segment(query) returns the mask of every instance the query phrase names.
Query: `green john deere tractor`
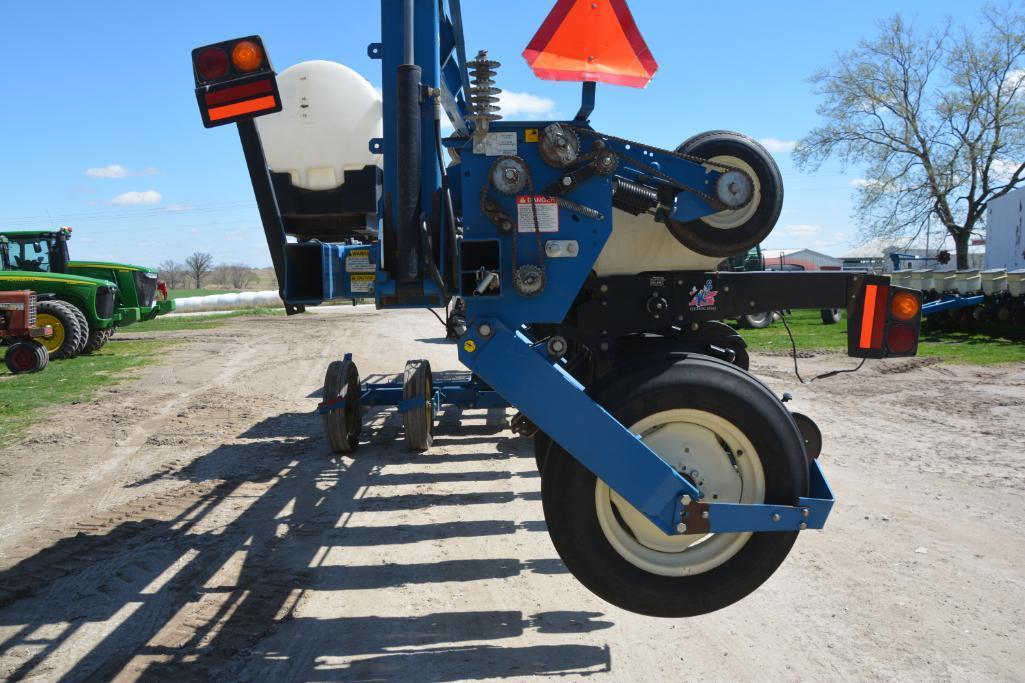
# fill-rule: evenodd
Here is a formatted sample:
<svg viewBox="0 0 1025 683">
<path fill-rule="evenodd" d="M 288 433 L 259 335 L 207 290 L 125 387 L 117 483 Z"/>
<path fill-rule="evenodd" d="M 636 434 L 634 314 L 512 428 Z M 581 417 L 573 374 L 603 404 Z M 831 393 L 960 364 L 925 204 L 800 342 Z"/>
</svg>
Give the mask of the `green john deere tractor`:
<svg viewBox="0 0 1025 683">
<path fill-rule="evenodd" d="M 51 325 L 53 334 L 42 339 L 51 359 L 66 359 L 98 349 L 106 342 L 115 323 L 117 286 L 111 281 L 68 274 L 50 272 L 42 267 L 45 251 L 32 247 L 27 249 L 22 245 L 14 245 L 0 233 L 0 290 L 6 291 L 30 289 L 38 292 L 37 322 L 40 326 Z"/>
<path fill-rule="evenodd" d="M 60 358 L 95 351 L 107 341 L 117 327 L 152 318 L 174 310 L 174 302 L 167 299 L 166 288 L 152 269 L 122 263 L 71 261 L 67 244 L 72 230 L 67 227 L 49 231 L 0 231 L 0 240 L 7 240 L 6 255 L 3 262 L 0 288 L 17 288 L 17 282 L 28 282 L 28 278 L 38 278 L 42 275 L 65 278 L 64 285 L 70 287 L 72 281 L 84 280 L 103 286 L 113 286 L 114 308 L 107 316 L 93 315 L 84 300 L 88 297 L 54 289 L 39 288 L 37 279 L 30 286 L 43 296 L 52 295 L 58 309 L 62 302 L 78 310 L 82 331 L 80 336 L 67 326 L 61 327 L 72 338 L 84 337 L 76 352 L 71 350 L 72 342 L 67 342 L 65 351 L 56 350 L 64 343 L 57 325 L 54 337 L 47 341 L 53 358 Z"/>
</svg>

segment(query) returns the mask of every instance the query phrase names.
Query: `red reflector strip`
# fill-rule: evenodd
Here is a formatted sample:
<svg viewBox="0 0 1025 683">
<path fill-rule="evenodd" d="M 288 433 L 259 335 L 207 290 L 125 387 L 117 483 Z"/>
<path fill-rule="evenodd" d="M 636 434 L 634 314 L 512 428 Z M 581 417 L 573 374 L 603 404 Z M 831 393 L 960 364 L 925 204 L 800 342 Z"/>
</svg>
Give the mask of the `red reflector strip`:
<svg viewBox="0 0 1025 683">
<path fill-rule="evenodd" d="M 242 85 L 222 89 L 205 93 L 205 101 L 208 107 L 212 107 L 234 101 L 251 98 L 259 95 L 270 94 L 272 91 L 272 84 L 270 79 L 247 83 Z"/>
<path fill-rule="evenodd" d="M 253 113 L 260 111 L 275 109 L 277 106 L 277 99 L 272 95 L 267 96 L 223 106 L 212 108 L 208 110 L 208 117 L 210 121 L 217 121 Z"/>
<path fill-rule="evenodd" d="M 868 284 L 865 288 L 865 293 L 860 332 L 859 348 L 866 349 L 882 349 L 888 293 L 888 287 L 883 285 Z"/>
</svg>

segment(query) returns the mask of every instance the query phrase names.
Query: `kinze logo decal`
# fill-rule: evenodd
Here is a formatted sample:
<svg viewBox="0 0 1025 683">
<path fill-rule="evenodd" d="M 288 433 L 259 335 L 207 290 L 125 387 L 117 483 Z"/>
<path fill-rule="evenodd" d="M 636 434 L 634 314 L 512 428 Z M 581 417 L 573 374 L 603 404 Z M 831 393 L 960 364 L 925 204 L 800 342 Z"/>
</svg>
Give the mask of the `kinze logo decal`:
<svg viewBox="0 0 1025 683">
<path fill-rule="evenodd" d="M 718 292 L 712 288 L 713 286 L 711 279 L 705 281 L 705 283 L 702 289 L 698 290 L 697 287 L 692 287 L 690 291 L 691 299 L 688 305 L 691 310 L 714 310 L 716 306 L 715 302 Z"/>
</svg>

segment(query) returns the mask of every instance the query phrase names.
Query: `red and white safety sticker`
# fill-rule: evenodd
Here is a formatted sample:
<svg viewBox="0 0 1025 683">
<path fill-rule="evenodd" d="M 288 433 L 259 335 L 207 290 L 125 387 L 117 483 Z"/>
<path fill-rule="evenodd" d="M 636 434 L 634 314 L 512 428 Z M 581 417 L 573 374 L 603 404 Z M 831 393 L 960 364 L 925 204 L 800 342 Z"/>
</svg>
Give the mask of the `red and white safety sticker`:
<svg viewBox="0 0 1025 683">
<path fill-rule="evenodd" d="M 520 195 L 516 196 L 518 232 L 535 232 L 535 209 L 536 211 L 536 227 L 541 232 L 557 232 L 559 228 L 559 212 L 556 198 L 539 195 Z"/>
</svg>

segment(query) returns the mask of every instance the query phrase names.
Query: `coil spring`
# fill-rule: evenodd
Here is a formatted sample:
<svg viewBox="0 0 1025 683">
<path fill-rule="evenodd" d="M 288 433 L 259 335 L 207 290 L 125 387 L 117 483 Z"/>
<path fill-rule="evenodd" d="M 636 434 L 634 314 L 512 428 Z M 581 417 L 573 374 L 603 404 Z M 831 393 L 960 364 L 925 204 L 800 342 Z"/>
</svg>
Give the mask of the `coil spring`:
<svg viewBox="0 0 1025 683">
<path fill-rule="evenodd" d="M 470 118 L 476 122 L 478 128 L 486 129 L 488 122 L 502 119 L 497 105 L 498 99 L 497 95 L 501 93 L 501 89 L 495 87 L 494 77 L 497 69 L 501 64 L 497 61 L 488 59 L 486 50 L 480 50 L 473 61 L 466 62 L 471 76 L 470 101 L 472 114 Z"/>
<path fill-rule="evenodd" d="M 612 187 L 613 195 L 613 206 L 621 210 L 627 211 L 636 215 L 653 209 L 659 205 L 658 192 L 651 188 L 616 177 L 613 181 Z"/>
</svg>

